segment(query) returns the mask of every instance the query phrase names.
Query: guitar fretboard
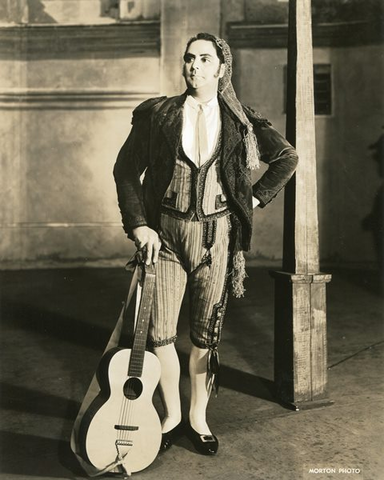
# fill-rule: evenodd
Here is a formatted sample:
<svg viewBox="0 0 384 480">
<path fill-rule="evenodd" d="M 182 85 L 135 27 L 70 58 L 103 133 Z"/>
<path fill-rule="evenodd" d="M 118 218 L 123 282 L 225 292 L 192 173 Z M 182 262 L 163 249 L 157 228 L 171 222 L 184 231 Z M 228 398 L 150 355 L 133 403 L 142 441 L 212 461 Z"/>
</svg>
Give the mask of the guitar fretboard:
<svg viewBox="0 0 384 480">
<path fill-rule="evenodd" d="M 134 342 L 132 348 L 128 371 L 128 376 L 135 377 L 140 377 L 142 374 L 145 351 L 147 339 L 153 295 L 155 279 L 155 271 L 152 265 L 148 266 L 144 265 L 144 274 L 142 292 L 135 330 Z"/>
</svg>

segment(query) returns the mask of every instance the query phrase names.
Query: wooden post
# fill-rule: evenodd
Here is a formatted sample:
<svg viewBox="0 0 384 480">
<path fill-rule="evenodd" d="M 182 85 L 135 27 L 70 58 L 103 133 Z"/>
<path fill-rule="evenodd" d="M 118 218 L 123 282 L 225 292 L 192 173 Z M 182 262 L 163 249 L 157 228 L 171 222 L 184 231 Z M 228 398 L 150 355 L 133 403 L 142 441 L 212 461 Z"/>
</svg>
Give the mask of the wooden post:
<svg viewBox="0 0 384 480">
<path fill-rule="evenodd" d="M 282 272 L 272 272 L 275 282 L 275 383 L 278 396 L 283 403 L 296 409 L 313 407 L 330 403 L 326 396 L 327 376 L 326 307 L 325 288 L 332 276 L 319 272 L 319 257 L 316 170 L 315 134 L 311 16 L 311 0 L 289 0 L 288 74 L 287 111 L 287 139 L 296 147 L 299 157 L 299 163 L 296 173 L 285 189 L 283 265 Z"/>
</svg>

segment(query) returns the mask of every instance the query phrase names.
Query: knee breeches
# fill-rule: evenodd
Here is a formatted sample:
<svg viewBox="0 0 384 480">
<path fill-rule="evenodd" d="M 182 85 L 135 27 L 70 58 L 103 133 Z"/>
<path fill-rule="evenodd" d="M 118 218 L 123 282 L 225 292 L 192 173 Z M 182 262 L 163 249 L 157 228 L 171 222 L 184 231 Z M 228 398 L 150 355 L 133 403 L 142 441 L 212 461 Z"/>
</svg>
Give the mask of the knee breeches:
<svg viewBox="0 0 384 480">
<path fill-rule="evenodd" d="M 155 347 L 166 345 L 175 341 L 177 334 L 177 325 L 184 294 L 188 286 L 189 298 L 190 336 L 193 344 L 201 348 L 211 348 L 217 346 L 220 341 L 228 294 L 227 282 L 228 270 L 230 221 L 228 216 L 204 222 L 181 220 L 162 214 L 159 234 L 162 242 L 162 246 L 156 268 L 156 279 L 149 334 L 150 340 Z"/>
</svg>

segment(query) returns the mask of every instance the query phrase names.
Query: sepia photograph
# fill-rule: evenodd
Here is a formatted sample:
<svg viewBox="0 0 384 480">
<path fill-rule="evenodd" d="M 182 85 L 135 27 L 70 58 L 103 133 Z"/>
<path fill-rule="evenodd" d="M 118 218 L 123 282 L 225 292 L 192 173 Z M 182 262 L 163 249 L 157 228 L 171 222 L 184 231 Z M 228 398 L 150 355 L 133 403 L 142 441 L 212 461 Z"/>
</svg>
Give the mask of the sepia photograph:
<svg viewBox="0 0 384 480">
<path fill-rule="evenodd" d="M 0 480 L 82 480 L 87 478 L 157 480 L 384 480 L 384 279 L 383 275 L 384 57 L 384 0 L 0 0 L 0 407 Z"/>
</svg>

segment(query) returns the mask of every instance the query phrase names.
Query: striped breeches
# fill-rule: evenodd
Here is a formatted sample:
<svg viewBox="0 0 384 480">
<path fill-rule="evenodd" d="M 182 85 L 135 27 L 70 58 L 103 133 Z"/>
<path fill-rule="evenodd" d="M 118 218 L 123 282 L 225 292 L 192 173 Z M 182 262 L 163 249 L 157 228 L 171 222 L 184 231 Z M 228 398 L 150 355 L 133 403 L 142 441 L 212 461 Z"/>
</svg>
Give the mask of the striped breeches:
<svg viewBox="0 0 384 480">
<path fill-rule="evenodd" d="M 176 341 L 178 319 L 184 295 L 187 287 L 189 294 L 190 337 L 194 345 L 201 348 L 212 348 L 217 346 L 220 341 L 228 294 L 227 284 L 230 220 L 229 215 L 203 222 L 181 220 L 162 213 L 159 234 L 162 242 L 162 246 L 156 268 L 156 279 L 149 334 L 149 340 L 155 347 L 169 344 Z"/>
</svg>

